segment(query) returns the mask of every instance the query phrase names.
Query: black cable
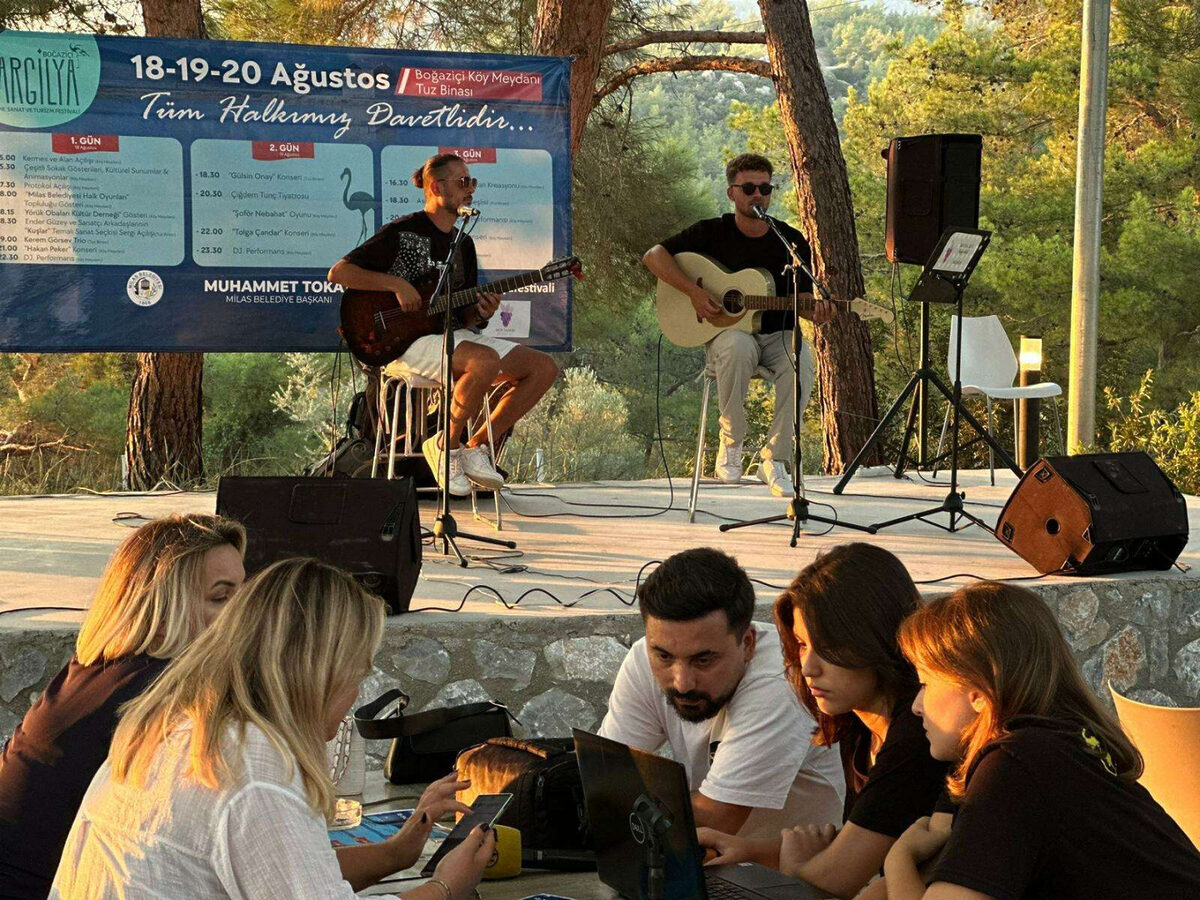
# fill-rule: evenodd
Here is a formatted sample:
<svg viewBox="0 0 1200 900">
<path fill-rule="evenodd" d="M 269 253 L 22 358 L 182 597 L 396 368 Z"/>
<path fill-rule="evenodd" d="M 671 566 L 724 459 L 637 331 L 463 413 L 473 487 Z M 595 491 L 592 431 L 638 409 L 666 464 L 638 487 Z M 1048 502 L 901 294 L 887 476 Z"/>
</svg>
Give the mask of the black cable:
<svg viewBox="0 0 1200 900">
<path fill-rule="evenodd" d="M 490 594 L 508 610 L 514 610 L 528 596 L 535 594 L 545 595 L 563 608 L 571 608 L 596 593 L 610 593 L 625 606 L 634 606 L 637 599 L 628 599 L 619 591 L 610 587 L 595 588 L 585 592 L 573 601 L 564 601 L 546 589 L 537 587 L 526 590 L 510 603 L 499 590 L 489 585 L 481 584 L 473 584 L 454 607 L 435 607 L 431 606 L 411 608 L 407 612 L 439 611 L 444 612 L 460 612 L 473 593 L 478 592 Z"/>
<path fill-rule="evenodd" d="M 72 611 L 87 612 L 87 607 L 46 606 L 45 606 L 33 606 L 29 607 L 21 607 L 0 609 L 0 616 L 20 612 L 53 611 Z"/>
</svg>

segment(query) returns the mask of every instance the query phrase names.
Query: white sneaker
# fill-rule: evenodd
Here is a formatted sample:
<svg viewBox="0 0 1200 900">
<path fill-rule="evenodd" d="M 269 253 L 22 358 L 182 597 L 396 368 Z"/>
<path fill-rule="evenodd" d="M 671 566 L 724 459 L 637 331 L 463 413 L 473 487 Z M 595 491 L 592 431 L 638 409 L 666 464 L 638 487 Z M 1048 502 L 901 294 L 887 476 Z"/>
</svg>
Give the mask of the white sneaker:
<svg viewBox="0 0 1200 900">
<path fill-rule="evenodd" d="M 478 486 L 491 490 L 500 489 L 504 484 L 504 476 L 494 467 L 490 447 L 485 444 L 475 447 L 468 447 L 463 449 L 462 456 L 462 466 L 467 478 Z"/>
<path fill-rule="evenodd" d="M 741 444 L 727 443 L 722 437 L 714 467 L 715 478 L 727 483 L 735 483 L 740 480 L 742 473 L 742 459 L 743 453 Z"/>
<path fill-rule="evenodd" d="M 759 478 L 770 488 L 771 494 L 778 497 L 789 496 L 793 495 L 793 485 L 789 474 L 783 464 L 772 460 L 760 459 L 758 470 Z"/>
<path fill-rule="evenodd" d="M 451 450 L 449 458 L 450 476 L 450 482 L 448 487 L 443 483 L 444 475 L 444 466 L 442 458 L 442 449 L 438 445 L 438 435 L 426 439 L 422 446 L 423 454 L 435 477 L 439 486 L 443 489 L 448 491 L 452 496 L 465 497 L 471 495 L 471 484 L 464 472 L 462 450 Z"/>
</svg>

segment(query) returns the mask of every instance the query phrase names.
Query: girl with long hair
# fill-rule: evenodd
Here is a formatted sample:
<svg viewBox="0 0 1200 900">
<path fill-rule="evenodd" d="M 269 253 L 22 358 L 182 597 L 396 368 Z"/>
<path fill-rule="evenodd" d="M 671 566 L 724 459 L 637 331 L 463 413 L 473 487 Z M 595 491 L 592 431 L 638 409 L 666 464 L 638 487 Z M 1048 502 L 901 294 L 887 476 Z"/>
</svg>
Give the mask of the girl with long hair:
<svg viewBox="0 0 1200 900">
<path fill-rule="evenodd" d="M 846 824 L 840 829 L 801 825 L 784 831 L 782 838 L 757 843 L 700 828 L 700 843 L 720 851 L 713 864 L 753 859 L 781 869 L 839 897 L 853 897 L 877 874 L 891 845 L 912 822 L 934 812 L 945 778 L 946 765 L 930 758 L 928 741 L 910 707 L 919 686 L 912 666 L 899 652 L 896 637 L 901 622 L 919 607 L 919 593 L 903 564 L 886 550 L 863 542 L 836 546 L 802 570 L 775 603 L 775 617 L 782 644 L 786 673 L 800 699 L 819 724 L 814 743 L 840 748 L 847 785 Z"/>
<path fill-rule="evenodd" d="M 242 559 L 247 536 L 239 523 L 212 515 L 171 515 L 144 525 L 128 536 L 111 557 L 77 637 L 74 655 L 33 705 L 0 753 L 0 882 L 5 898 L 45 900 L 71 824 L 91 779 L 107 755 L 121 705 L 143 693 L 173 657 L 179 655 L 212 620 L 244 578 Z"/>
<path fill-rule="evenodd" d="M 913 708 L 923 721 L 934 757 L 954 764 L 948 787 L 960 803 L 951 831 L 931 830 L 927 820 L 916 821 L 892 847 L 885 864 L 888 897 L 964 900 L 1052 897 L 1064 900 L 1103 897 L 1200 897 L 1200 855 L 1182 831 L 1137 781 L 1143 766 L 1139 752 L 1086 685 L 1053 615 L 1039 596 L 1019 587 L 987 582 L 966 587 L 915 612 L 900 628 L 900 646 L 923 682 Z M 918 876 L 917 865 L 944 848 L 927 879 Z"/>
<path fill-rule="evenodd" d="M 89 787 L 67 841 L 50 897 L 66 899 L 156 896 L 353 898 L 355 891 L 415 862 L 436 817 L 455 807 L 449 782 L 440 808 L 419 809 L 402 832 L 384 843 L 352 849 L 355 861 L 340 860 L 329 844 L 325 825 L 336 800 L 325 749 L 354 701 L 382 636 L 385 614 L 382 602 L 362 589 L 346 572 L 313 559 L 291 559 L 272 564 L 246 583 L 212 627 L 173 663 L 150 690 L 123 711 L 109 757 Z M 442 861 L 430 882 L 403 895 L 408 900 L 462 900 L 473 891 L 494 848 L 494 835 L 480 828 Z"/>
</svg>

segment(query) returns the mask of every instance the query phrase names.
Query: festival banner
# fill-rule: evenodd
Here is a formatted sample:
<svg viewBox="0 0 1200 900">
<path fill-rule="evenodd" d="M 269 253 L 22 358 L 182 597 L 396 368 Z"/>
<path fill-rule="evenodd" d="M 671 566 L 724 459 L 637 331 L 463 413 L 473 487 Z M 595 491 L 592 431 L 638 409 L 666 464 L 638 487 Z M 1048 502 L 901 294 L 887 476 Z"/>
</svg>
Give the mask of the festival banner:
<svg viewBox="0 0 1200 900">
<path fill-rule="evenodd" d="M 571 252 L 569 60 L 548 57 L 466 54 L 0 31 L 0 351 L 324 351 L 337 349 L 340 287 L 325 280 L 331 265 L 390 220 L 422 209 L 422 192 L 411 184 L 411 174 L 430 154 L 460 153 L 479 182 L 473 202 L 483 213 L 473 225 L 482 283 L 535 269 Z M 570 286 L 558 281 L 507 293 L 487 331 L 545 349 L 571 348 Z"/>
</svg>

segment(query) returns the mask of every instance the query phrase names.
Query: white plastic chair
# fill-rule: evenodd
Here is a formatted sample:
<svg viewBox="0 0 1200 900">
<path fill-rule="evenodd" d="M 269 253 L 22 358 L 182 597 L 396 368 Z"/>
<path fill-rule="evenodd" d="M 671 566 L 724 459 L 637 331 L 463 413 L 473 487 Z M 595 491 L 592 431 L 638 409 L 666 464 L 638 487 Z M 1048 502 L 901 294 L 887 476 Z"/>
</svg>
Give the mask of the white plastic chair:
<svg viewBox="0 0 1200 900">
<path fill-rule="evenodd" d="M 999 317 L 993 315 L 981 317 L 964 317 L 962 340 L 962 395 L 984 395 L 986 405 L 988 435 L 993 435 L 992 400 L 1012 400 L 1014 411 L 1014 457 L 1019 439 L 1018 414 L 1018 400 L 1056 398 L 1053 406 L 1059 446 L 1063 447 L 1061 425 L 1057 399 L 1062 393 L 1061 387 L 1053 382 L 1042 382 L 1027 386 L 1015 386 L 1014 381 L 1018 373 L 1018 360 Z M 947 365 L 952 385 L 956 378 L 955 349 L 959 325 L 959 318 L 952 315 Z M 950 422 L 951 409 L 948 405 L 936 456 L 940 457 Z M 995 485 L 994 466 L 994 451 L 989 445 L 989 464 L 991 484 Z"/>
<path fill-rule="evenodd" d="M 1200 850 L 1200 708 L 1159 707 L 1123 697 L 1110 684 L 1109 688 L 1122 727 L 1144 757 L 1145 769 L 1139 781 Z"/>
<path fill-rule="evenodd" d="M 420 447 L 427 437 L 426 414 L 429 392 L 442 390 L 440 380 L 429 379 L 414 372 L 397 359 L 382 370 L 379 404 L 381 425 L 376 430 L 375 454 L 371 475 L 376 478 L 381 453 L 384 431 L 390 436 L 386 477 L 390 480 L 395 477 L 396 443 L 400 435 L 394 434 L 394 423 L 398 422 L 402 395 L 405 403 L 404 430 L 404 449 L 399 455 L 403 458 L 425 459 Z M 492 432 L 490 398 L 485 392 L 482 414 L 485 418 L 489 445 L 495 460 L 495 444 Z M 493 492 L 496 519 L 492 526 L 498 531 L 502 530 L 500 491 Z M 471 496 L 473 518 L 489 521 L 478 512 L 477 487 L 472 483 Z M 420 391 L 421 403 L 414 403 L 414 391 Z M 391 401 L 389 414 L 389 391 Z M 445 425 L 444 410 L 442 420 Z"/>
</svg>

